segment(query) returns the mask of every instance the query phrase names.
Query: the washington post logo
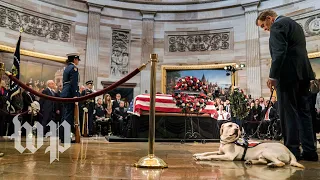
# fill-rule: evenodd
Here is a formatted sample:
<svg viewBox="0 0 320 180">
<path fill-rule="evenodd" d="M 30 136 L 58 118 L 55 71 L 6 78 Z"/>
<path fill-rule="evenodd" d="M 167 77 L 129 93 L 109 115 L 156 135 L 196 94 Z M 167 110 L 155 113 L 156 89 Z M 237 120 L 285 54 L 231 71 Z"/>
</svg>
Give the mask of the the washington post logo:
<svg viewBox="0 0 320 180">
<path fill-rule="evenodd" d="M 35 153 L 43 144 L 43 126 L 39 123 L 37 122 L 33 128 L 28 122 L 26 122 L 21 126 L 19 119 L 18 120 L 19 115 L 17 115 L 13 118 L 14 128 L 14 134 L 10 135 L 12 136 L 10 137 L 15 139 L 14 144 L 16 149 L 21 153 L 23 153 L 27 148 L 31 153 Z M 67 150 L 71 146 L 70 141 L 70 124 L 65 121 L 62 124 L 58 125 L 55 122 L 51 121 L 46 125 L 50 127 L 50 133 L 46 133 L 46 138 L 50 137 L 49 138 L 50 145 L 45 149 L 45 153 L 50 152 L 50 163 L 51 163 L 56 160 L 60 161 L 59 160 L 59 155 L 60 151 L 62 153 Z M 64 141 L 63 146 L 59 145 L 59 138 L 58 136 L 60 127 L 64 128 Z M 23 147 L 21 143 L 21 131 L 23 127 L 26 131 L 26 147 Z M 33 132 L 34 128 L 36 128 L 37 136 L 32 135 L 32 130 Z"/>
</svg>

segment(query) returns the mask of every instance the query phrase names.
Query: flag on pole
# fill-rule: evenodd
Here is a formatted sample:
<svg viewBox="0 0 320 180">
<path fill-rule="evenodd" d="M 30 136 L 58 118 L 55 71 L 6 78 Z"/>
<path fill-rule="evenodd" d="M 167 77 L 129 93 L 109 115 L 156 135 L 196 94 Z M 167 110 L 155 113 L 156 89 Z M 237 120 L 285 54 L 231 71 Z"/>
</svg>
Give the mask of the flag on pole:
<svg viewBox="0 0 320 180">
<path fill-rule="evenodd" d="M 20 34 L 16 47 L 14 55 L 13 63 L 11 71 L 12 75 L 18 79 L 20 78 L 20 46 L 21 36 Z M 10 80 L 10 91 L 9 89 L 10 100 L 12 100 L 12 97 L 20 93 L 20 87 L 14 82 Z"/>
</svg>

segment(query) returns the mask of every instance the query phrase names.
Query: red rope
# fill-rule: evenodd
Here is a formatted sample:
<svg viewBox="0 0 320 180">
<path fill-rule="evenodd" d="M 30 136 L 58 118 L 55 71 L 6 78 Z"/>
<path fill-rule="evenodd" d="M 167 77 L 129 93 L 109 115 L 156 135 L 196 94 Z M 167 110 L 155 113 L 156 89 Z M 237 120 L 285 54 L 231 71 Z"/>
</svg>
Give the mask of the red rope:
<svg viewBox="0 0 320 180">
<path fill-rule="evenodd" d="M 60 102 L 66 102 L 70 103 L 77 102 L 86 101 L 84 100 L 90 99 L 103 94 L 114 89 L 120 85 L 124 83 L 136 75 L 141 71 L 139 70 L 141 69 L 137 68 L 125 77 L 116 82 L 104 89 L 94 93 L 80 97 L 76 98 L 62 98 L 50 96 L 43 94 L 32 89 L 27 86 L 27 85 L 20 81 L 10 73 L 6 73 L 6 74 L 9 78 L 11 80 L 18 84 L 19 86 L 32 94 L 33 94 L 41 98 L 47 99 L 51 101 Z"/>
</svg>

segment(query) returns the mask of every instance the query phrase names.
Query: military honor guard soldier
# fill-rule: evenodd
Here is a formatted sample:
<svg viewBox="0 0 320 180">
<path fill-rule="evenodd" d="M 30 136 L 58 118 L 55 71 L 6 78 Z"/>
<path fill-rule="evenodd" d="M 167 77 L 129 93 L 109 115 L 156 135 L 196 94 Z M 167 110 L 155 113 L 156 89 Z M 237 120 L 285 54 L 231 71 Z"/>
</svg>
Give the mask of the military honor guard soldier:
<svg viewBox="0 0 320 180">
<path fill-rule="evenodd" d="M 88 112 L 88 135 L 91 136 L 93 135 L 93 117 L 95 106 L 95 98 L 91 98 L 93 99 L 89 99 L 84 102 L 83 103 L 83 108 L 87 108 Z M 84 96 L 90 94 L 94 92 L 93 89 L 93 82 L 94 81 L 90 80 L 86 82 L 86 89 L 81 92 L 81 96 Z"/>
<path fill-rule="evenodd" d="M 63 73 L 63 88 L 60 94 L 60 97 L 65 98 L 69 98 L 78 97 L 79 95 L 79 88 L 78 84 L 79 80 L 79 72 L 77 66 L 79 64 L 80 58 L 78 53 L 73 53 L 71 54 L 67 54 L 68 59 L 66 60 L 67 66 Z M 69 136 L 71 139 L 72 143 L 76 142 L 72 139 L 74 136 L 75 131 L 74 122 L 74 113 L 75 103 L 63 103 L 63 113 L 62 117 L 61 122 L 66 121 L 70 124 L 71 128 L 71 133 Z M 60 128 L 60 138 L 62 143 L 64 143 L 64 133 L 63 128 Z"/>
</svg>

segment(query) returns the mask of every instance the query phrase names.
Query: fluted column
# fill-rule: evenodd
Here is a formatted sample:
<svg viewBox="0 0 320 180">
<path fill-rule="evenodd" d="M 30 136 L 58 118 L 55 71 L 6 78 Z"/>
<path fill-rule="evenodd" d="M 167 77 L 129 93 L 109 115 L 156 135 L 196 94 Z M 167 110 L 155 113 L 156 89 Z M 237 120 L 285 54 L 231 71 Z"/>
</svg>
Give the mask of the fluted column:
<svg viewBox="0 0 320 180">
<path fill-rule="evenodd" d="M 101 12 L 103 8 L 104 7 L 99 5 L 88 3 L 89 8 L 88 17 L 88 28 L 87 39 L 86 52 L 85 73 L 85 81 L 91 80 L 95 81 L 94 82 L 95 87 L 97 87 L 98 64 L 99 58 L 99 48 L 100 28 L 100 22 Z"/>
<path fill-rule="evenodd" d="M 258 15 L 258 10 L 257 8 L 260 2 L 260 0 L 243 0 L 242 5 L 245 11 L 246 36 L 246 62 L 247 84 L 247 93 L 252 95 L 253 98 L 257 98 L 261 96 L 261 81 L 260 54 L 259 31 L 258 27 L 257 27 L 255 22 Z"/>
<path fill-rule="evenodd" d="M 142 42 L 141 47 L 142 45 L 141 58 L 141 63 L 145 63 L 150 60 L 150 56 L 153 52 L 154 47 L 153 42 L 154 44 L 154 18 L 156 13 L 154 12 L 148 12 L 142 11 L 144 12 L 141 12 L 143 20 L 142 21 Z M 146 66 L 148 67 L 141 73 L 141 93 L 145 93 L 146 89 L 149 93 L 150 91 L 150 77 L 149 79 L 150 73 L 150 66 Z"/>
</svg>

